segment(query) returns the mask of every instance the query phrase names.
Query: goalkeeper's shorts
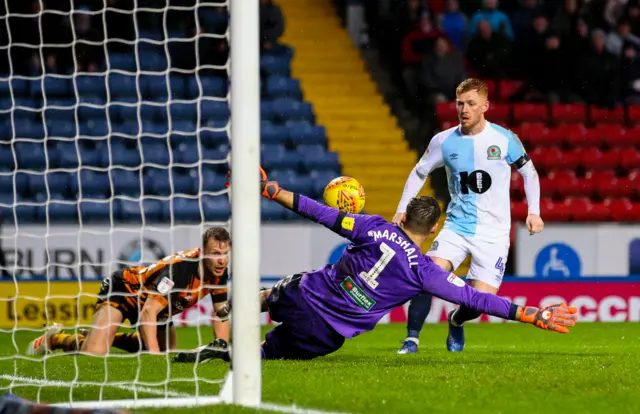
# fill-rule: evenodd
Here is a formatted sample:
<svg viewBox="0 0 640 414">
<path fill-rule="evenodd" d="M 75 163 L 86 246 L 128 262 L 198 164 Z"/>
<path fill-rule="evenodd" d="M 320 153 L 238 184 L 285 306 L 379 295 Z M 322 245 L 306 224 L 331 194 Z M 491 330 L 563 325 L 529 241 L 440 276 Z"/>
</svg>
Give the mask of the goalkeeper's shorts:
<svg viewBox="0 0 640 414">
<path fill-rule="evenodd" d="M 304 360 L 326 355 L 336 351 L 341 348 L 345 341 L 344 337 L 337 332 L 313 309 L 309 305 L 302 296 L 300 290 L 300 284 L 303 274 L 297 274 L 288 277 L 273 287 L 267 300 L 271 319 L 281 324 L 269 331 L 262 346 L 263 359 L 283 359 Z"/>
</svg>

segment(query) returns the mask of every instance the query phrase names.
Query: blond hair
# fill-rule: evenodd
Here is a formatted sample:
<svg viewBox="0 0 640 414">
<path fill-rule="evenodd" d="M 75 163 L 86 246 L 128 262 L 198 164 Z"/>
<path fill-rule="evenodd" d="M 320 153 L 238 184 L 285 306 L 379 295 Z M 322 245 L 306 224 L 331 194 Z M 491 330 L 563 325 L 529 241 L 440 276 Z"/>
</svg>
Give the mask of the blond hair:
<svg viewBox="0 0 640 414">
<path fill-rule="evenodd" d="M 486 83 L 481 80 L 473 78 L 468 78 L 459 84 L 456 90 L 456 97 L 464 93 L 476 90 L 478 94 L 488 99 L 488 87 Z"/>
</svg>

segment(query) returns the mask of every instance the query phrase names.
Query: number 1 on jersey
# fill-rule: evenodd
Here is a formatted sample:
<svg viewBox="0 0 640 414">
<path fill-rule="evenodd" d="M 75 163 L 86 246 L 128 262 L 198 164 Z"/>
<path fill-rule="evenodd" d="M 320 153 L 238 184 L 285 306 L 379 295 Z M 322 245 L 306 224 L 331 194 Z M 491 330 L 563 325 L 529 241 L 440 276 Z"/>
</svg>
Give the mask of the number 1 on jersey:
<svg viewBox="0 0 640 414">
<path fill-rule="evenodd" d="M 377 278 L 384 269 L 395 255 L 397 253 L 384 242 L 380 244 L 380 250 L 382 251 L 382 255 L 380 258 L 368 272 L 361 272 L 358 276 L 362 279 L 374 290 L 379 284 L 376 280 Z"/>
</svg>

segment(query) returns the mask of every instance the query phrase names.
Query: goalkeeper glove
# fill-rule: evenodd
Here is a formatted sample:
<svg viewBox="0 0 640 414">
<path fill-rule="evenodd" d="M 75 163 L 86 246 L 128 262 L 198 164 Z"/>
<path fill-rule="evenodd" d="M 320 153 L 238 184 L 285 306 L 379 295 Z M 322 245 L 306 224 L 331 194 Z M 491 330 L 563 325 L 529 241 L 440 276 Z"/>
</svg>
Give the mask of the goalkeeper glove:
<svg viewBox="0 0 640 414">
<path fill-rule="evenodd" d="M 196 349 L 192 351 L 182 352 L 175 357 L 173 361 L 180 363 L 206 363 L 216 359 L 221 359 L 226 362 L 230 362 L 230 352 L 228 344 L 224 339 L 217 339 L 216 340 L 205 346 Z"/>
<path fill-rule="evenodd" d="M 540 329 L 551 330 L 561 333 L 569 333 L 568 327 L 574 327 L 578 317 L 576 307 L 570 307 L 564 303 L 547 306 L 542 308 L 528 306 L 523 309 L 520 316 L 519 321 L 532 324 Z"/>
<path fill-rule="evenodd" d="M 261 195 L 269 199 L 273 200 L 278 194 L 281 190 L 278 183 L 274 181 L 268 181 L 267 175 L 264 169 L 260 166 L 260 175 L 261 191 Z M 226 175 L 227 181 L 225 185 L 226 188 L 229 188 L 231 184 L 231 171 L 228 171 Z"/>
</svg>

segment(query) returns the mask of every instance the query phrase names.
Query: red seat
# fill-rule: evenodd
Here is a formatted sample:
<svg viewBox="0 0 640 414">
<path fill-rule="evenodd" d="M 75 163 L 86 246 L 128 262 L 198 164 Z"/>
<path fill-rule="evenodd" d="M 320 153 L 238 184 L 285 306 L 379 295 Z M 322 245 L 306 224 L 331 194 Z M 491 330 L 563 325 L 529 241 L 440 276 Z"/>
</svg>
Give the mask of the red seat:
<svg viewBox="0 0 640 414">
<path fill-rule="evenodd" d="M 437 118 L 440 122 L 445 121 L 453 121 L 457 122 L 458 120 L 456 108 L 456 102 L 439 102 L 436 106 L 436 114 Z"/>
<path fill-rule="evenodd" d="M 556 127 L 549 129 L 549 139 L 559 143 L 560 144 L 564 142 L 568 143 L 581 142 L 583 138 L 587 131 L 586 127 L 582 124 L 561 124 Z"/>
<path fill-rule="evenodd" d="M 630 170 L 636 168 L 640 168 L 640 152 L 634 149 L 630 148 L 626 148 L 621 151 L 620 164 L 625 170 Z"/>
<path fill-rule="evenodd" d="M 547 198 L 543 198 L 540 203 L 541 215 L 544 220 L 548 222 L 565 222 L 569 220 L 570 216 L 568 211 L 562 203 L 558 203 L 551 200 Z"/>
<path fill-rule="evenodd" d="M 487 85 L 488 91 L 489 99 L 494 99 L 494 97 L 497 97 L 497 81 L 489 79 L 484 79 L 483 82 Z"/>
<path fill-rule="evenodd" d="M 586 197 L 571 197 L 566 199 L 565 200 L 564 205 L 567 209 L 573 221 L 579 222 L 586 221 L 606 221 L 610 219 L 609 208 L 602 203 L 593 203 Z"/>
<path fill-rule="evenodd" d="M 605 151 L 602 151 L 597 148 L 586 148 L 581 152 L 580 159 L 581 165 L 586 169 L 594 170 L 597 169 L 612 169 L 618 167 L 620 163 L 621 155 L 619 149 L 613 149 Z"/>
<path fill-rule="evenodd" d="M 446 122 L 442 122 L 441 125 L 440 129 L 443 131 L 458 125 L 460 123 L 456 121 L 444 121 Z"/>
<path fill-rule="evenodd" d="M 517 129 L 517 135 L 527 146 L 534 147 L 542 146 L 546 139 L 545 139 L 548 134 L 548 128 L 542 123 L 531 123 L 527 122 L 520 125 Z"/>
<path fill-rule="evenodd" d="M 503 80 L 499 82 L 499 90 L 498 97 L 500 101 L 505 101 L 509 99 L 517 92 L 523 87 L 524 83 L 518 80 Z"/>
<path fill-rule="evenodd" d="M 633 222 L 640 221 L 640 203 L 634 203 L 626 198 L 609 198 L 604 201 L 604 203 L 610 211 L 612 217 L 614 221 Z"/>
<path fill-rule="evenodd" d="M 528 204 L 524 201 L 512 201 L 511 206 L 511 215 L 512 221 L 525 221 L 528 214 Z"/>
<path fill-rule="evenodd" d="M 640 124 L 640 106 L 636 105 L 633 105 L 628 107 L 628 115 L 629 123 L 632 125 Z"/>
<path fill-rule="evenodd" d="M 573 170 L 557 170 L 550 172 L 548 176 L 550 181 L 550 185 L 554 188 L 556 194 L 563 197 L 575 195 L 589 195 L 593 192 L 590 186 L 586 185 L 585 181 L 577 178 Z"/>
<path fill-rule="evenodd" d="M 493 103 L 489 105 L 489 109 L 486 114 L 487 118 L 492 122 L 504 124 L 509 124 L 511 119 L 511 105 L 507 103 Z"/>
<path fill-rule="evenodd" d="M 553 104 L 551 108 L 551 115 L 553 120 L 558 123 L 580 123 L 585 124 L 587 117 L 587 106 L 584 104 L 579 104 Z"/>
<path fill-rule="evenodd" d="M 591 122 L 595 124 L 604 123 L 612 123 L 619 124 L 624 123 L 625 117 L 623 107 L 619 106 L 614 109 L 600 109 L 591 104 L 590 109 L 590 116 Z"/>
<path fill-rule="evenodd" d="M 635 125 L 635 126 L 626 130 L 624 134 L 618 137 L 607 142 L 608 145 L 613 146 L 640 146 L 640 125 Z"/>
<path fill-rule="evenodd" d="M 549 110 L 546 104 L 526 103 L 515 103 L 513 106 L 513 114 L 514 122 L 518 123 L 527 122 L 548 122 L 549 118 Z"/>
<path fill-rule="evenodd" d="M 548 176 L 544 176 L 539 178 L 539 182 L 540 186 L 541 196 L 546 197 L 554 197 L 556 194 L 556 188 L 553 181 Z"/>
<path fill-rule="evenodd" d="M 559 148 L 555 147 L 551 147 L 547 148 L 538 147 L 529 152 L 529 157 L 533 160 L 534 164 L 541 167 L 546 170 L 552 169 L 562 163 L 562 152 Z"/>
<path fill-rule="evenodd" d="M 523 198 L 524 192 L 524 185 L 523 180 L 521 174 L 516 171 L 512 171 L 511 175 L 510 186 L 511 194 L 513 199 L 518 200 Z"/>
</svg>

